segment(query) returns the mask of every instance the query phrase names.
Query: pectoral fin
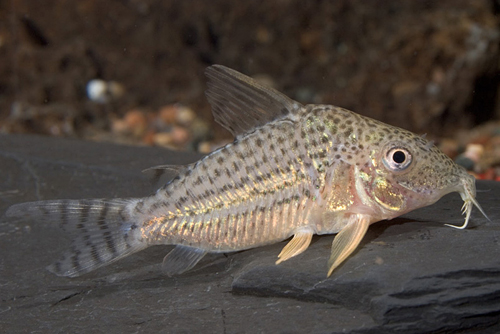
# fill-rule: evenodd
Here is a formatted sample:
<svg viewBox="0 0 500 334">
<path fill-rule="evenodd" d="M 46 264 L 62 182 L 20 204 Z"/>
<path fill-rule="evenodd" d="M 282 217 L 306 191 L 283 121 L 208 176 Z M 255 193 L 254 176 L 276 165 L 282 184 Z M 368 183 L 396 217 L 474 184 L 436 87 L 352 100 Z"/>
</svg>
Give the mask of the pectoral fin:
<svg viewBox="0 0 500 334">
<path fill-rule="evenodd" d="M 355 214 L 351 217 L 347 226 L 342 229 L 335 238 L 332 244 L 331 256 L 328 262 L 328 266 L 329 268 L 327 276 L 329 277 L 332 273 L 334 269 L 338 267 L 357 247 L 364 236 L 368 228 L 370 220 L 368 215 Z"/>
<path fill-rule="evenodd" d="M 293 237 L 291 241 L 286 245 L 278 256 L 279 259 L 275 262 L 278 264 L 291 258 L 301 253 L 307 249 L 312 239 L 313 234 L 313 230 L 308 228 L 304 228 L 296 232 Z"/>
<path fill-rule="evenodd" d="M 174 249 L 167 254 L 164 258 L 162 266 L 162 269 L 165 274 L 169 276 L 180 274 L 194 267 L 207 253 L 205 250 L 200 249 L 192 247 L 177 245 Z"/>
</svg>

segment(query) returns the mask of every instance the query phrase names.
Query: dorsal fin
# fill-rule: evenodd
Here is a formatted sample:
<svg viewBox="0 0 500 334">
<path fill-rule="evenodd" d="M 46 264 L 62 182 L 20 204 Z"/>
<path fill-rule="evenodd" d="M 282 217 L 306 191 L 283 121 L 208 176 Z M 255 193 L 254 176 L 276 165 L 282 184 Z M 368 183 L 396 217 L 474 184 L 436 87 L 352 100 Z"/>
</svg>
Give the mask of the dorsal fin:
<svg viewBox="0 0 500 334">
<path fill-rule="evenodd" d="M 215 120 L 235 136 L 241 135 L 269 122 L 286 116 L 297 111 L 302 105 L 272 88 L 264 86 L 259 83 L 255 80 L 238 72 L 221 65 L 214 65 L 207 68 L 206 73 L 208 79 L 206 95 L 211 106 Z"/>
</svg>

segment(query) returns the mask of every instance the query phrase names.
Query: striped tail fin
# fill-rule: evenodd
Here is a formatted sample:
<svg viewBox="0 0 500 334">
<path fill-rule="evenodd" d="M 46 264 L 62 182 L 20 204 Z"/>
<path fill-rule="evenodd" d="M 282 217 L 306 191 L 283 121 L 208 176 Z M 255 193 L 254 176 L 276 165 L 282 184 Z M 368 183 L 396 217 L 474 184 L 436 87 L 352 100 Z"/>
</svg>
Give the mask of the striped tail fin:
<svg viewBox="0 0 500 334">
<path fill-rule="evenodd" d="M 93 199 L 89 200 L 60 200 L 33 202 L 24 203 L 11 206 L 6 212 L 6 216 L 24 219 L 33 219 L 45 221 L 58 222 L 63 229 L 72 234 L 74 238 L 70 248 L 59 261 L 47 267 L 48 270 L 60 276 L 75 277 L 89 272 L 147 247 L 146 243 L 141 241 L 137 227 L 131 208 L 135 206 L 136 199 L 114 199 L 108 200 Z"/>
</svg>

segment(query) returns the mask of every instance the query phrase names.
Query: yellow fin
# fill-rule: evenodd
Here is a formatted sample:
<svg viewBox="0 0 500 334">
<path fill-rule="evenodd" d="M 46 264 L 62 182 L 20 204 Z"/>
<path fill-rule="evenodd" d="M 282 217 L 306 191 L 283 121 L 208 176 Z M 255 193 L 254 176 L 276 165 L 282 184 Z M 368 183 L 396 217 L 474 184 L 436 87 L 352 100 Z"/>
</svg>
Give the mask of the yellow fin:
<svg viewBox="0 0 500 334">
<path fill-rule="evenodd" d="M 313 234 L 313 230 L 309 228 L 303 228 L 295 233 L 291 241 L 286 245 L 278 256 L 279 259 L 275 262 L 278 264 L 291 258 L 301 253 L 307 249 L 312 239 Z"/>
<path fill-rule="evenodd" d="M 332 273 L 334 269 L 338 267 L 357 247 L 367 231 L 370 221 L 369 216 L 365 215 L 357 214 L 351 217 L 348 225 L 341 230 L 335 238 L 332 244 L 331 256 L 328 262 L 328 266 L 329 268 L 327 276 L 329 277 Z"/>
</svg>

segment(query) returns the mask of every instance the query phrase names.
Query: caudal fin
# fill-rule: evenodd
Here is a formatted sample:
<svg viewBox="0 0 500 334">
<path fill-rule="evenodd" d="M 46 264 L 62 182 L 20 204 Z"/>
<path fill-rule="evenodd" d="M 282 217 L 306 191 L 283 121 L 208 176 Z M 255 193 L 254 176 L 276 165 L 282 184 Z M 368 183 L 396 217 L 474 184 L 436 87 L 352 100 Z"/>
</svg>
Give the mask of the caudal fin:
<svg viewBox="0 0 500 334">
<path fill-rule="evenodd" d="M 27 218 L 58 223 L 66 231 L 72 234 L 74 238 L 70 248 L 60 260 L 46 268 L 59 276 L 75 277 L 91 271 L 145 248 L 147 245 L 137 237 L 138 232 L 136 223 L 129 208 L 134 204 L 135 199 L 127 200 L 116 199 L 108 200 L 90 199 L 92 200 L 60 200 L 33 202 L 18 204 L 9 208 L 6 213 L 6 217 Z"/>
</svg>

